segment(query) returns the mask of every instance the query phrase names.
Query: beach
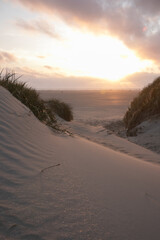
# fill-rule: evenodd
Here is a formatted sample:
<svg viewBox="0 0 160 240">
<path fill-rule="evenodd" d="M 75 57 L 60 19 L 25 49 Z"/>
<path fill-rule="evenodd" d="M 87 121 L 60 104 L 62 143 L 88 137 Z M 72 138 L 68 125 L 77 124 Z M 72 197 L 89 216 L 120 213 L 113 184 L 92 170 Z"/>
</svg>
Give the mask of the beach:
<svg viewBox="0 0 160 240">
<path fill-rule="evenodd" d="M 63 121 L 62 119 L 58 119 L 65 128 L 69 131 L 80 136 L 85 138 L 89 140 L 100 144 L 121 152 L 124 152 L 130 155 L 144 159 L 147 161 L 153 161 L 150 151 L 143 157 L 143 152 L 139 146 L 143 147 L 159 154 L 160 152 L 160 118 L 153 118 L 140 124 L 136 130 L 136 135 L 128 136 L 123 122 L 123 118 L 126 112 L 129 107 L 132 100 L 138 95 L 139 91 L 137 90 L 103 90 L 105 91 L 97 90 L 87 90 L 85 91 L 40 91 L 40 95 L 42 99 L 47 100 L 52 98 L 56 98 L 67 103 L 71 106 L 73 110 L 74 120 L 70 122 Z M 124 145 L 125 140 L 119 138 L 123 138 L 129 140 Z M 129 141 L 135 144 L 136 146 L 130 145 Z M 158 162 L 160 161 L 160 157 L 158 157 Z"/>
<path fill-rule="evenodd" d="M 159 182 L 160 180 L 160 168 L 158 162 L 159 155 L 143 148 L 139 146 L 142 156 L 152 155 L 152 163 L 128 154 L 117 151 L 110 148 L 78 136 L 69 136 L 63 133 L 59 134 L 50 129 L 46 126 L 38 121 L 32 113 L 6 90 L 1 87 L 0 92 L 0 174 L 1 178 L 0 193 L 0 206 L 1 210 L 0 221 L 0 235 L 1 239 L 36 239 L 45 240 L 52 239 L 61 240 L 72 239 L 76 240 L 83 239 L 103 239 L 127 239 L 143 239 L 148 240 L 153 239 L 158 240 L 160 236 L 159 224 L 160 218 L 159 212 L 160 204 Z M 136 146 L 135 144 L 129 143 L 133 150 Z M 123 145 L 128 144 L 127 140 L 123 139 Z M 122 144 L 120 137 L 118 142 Z"/>
<path fill-rule="evenodd" d="M 160 36 L 160 0 L 151 1 L 105 0 L 35 0 L 31 1 L 23 0 L 0 0 L 0 26 L 1 32 L 0 64 L 1 68 L 0 73 L 0 240 L 160 240 L 160 84 L 159 40 Z"/>
</svg>

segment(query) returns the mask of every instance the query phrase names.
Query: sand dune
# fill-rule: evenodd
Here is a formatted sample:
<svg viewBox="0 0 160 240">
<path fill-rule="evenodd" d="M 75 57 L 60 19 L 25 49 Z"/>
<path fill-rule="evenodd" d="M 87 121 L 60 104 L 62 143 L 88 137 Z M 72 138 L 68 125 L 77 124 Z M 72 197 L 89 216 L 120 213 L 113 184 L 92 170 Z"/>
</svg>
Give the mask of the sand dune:
<svg viewBox="0 0 160 240">
<path fill-rule="evenodd" d="M 33 239 L 48 240 L 52 239 L 59 240 L 96 240 L 100 239 L 104 240 L 108 239 L 127 240 L 148 240 L 152 239 L 156 240 L 160 240 L 160 230 L 159 226 L 160 218 L 160 193 L 159 189 L 160 177 L 160 169 L 159 165 L 143 161 L 127 154 L 118 152 L 80 137 L 72 137 L 61 134 L 57 135 L 37 120 L 27 108 L 12 96 L 9 92 L 0 87 L 0 207 L 1 211 L 0 218 L 0 239 Z M 156 159 L 157 154 L 151 156 Z M 145 157 L 145 149 L 141 148 L 144 153 Z"/>
<path fill-rule="evenodd" d="M 115 150 L 116 151 L 122 152 L 135 157 L 138 158 L 142 159 L 145 161 L 156 163 L 160 163 L 160 155 L 148 149 L 143 149 L 149 146 L 150 149 L 155 150 L 155 147 L 158 151 L 160 146 L 160 143 L 159 124 L 155 123 L 150 126 L 149 131 L 143 129 L 143 135 L 142 133 L 139 135 L 135 137 L 125 137 L 125 139 L 118 136 L 113 133 L 104 127 L 102 126 L 92 126 L 88 124 L 74 120 L 75 121 L 68 122 L 61 120 L 63 125 L 67 129 L 71 132 L 77 135 L 85 138 L 89 140 L 110 148 Z M 146 144 L 144 143 L 148 143 L 148 145 Z M 126 141 L 129 140 L 131 141 Z"/>
</svg>

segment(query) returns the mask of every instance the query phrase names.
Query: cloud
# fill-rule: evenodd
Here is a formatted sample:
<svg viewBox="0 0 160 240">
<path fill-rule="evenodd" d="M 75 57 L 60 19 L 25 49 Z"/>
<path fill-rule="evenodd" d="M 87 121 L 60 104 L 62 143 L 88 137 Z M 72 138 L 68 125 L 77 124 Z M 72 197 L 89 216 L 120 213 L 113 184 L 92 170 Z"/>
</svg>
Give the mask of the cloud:
<svg viewBox="0 0 160 240">
<path fill-rule="evenodd" d="M 0 51 L 0 62 L 3 62 L 7 63 L 8 61 L 8 63 L 12 62 L 16 62 L 17 59 L 14 54 L 10 53 L 6 51 Z"/>
<path fill-rule="evenodd" d="M 49 70 L 53 70 L 53 67 L 52 67 L 48 65 L 44 65 L 44 69 L 45 68 Z"/>
<path fill-rule="evenodd" d="M 101 79 L 90 77 L 79 77 L 69 76 L 67 77 L 62 74 L 57 74 L 56 72 L 52 72 L 52 74 L 49 74 L 45 72 L 37 71 L 33 69 L 26 67 L 18 67 L 14 69 L 17 75 L 18 76 L 22 76 L 19 81 L 25 82 L 30 86 L 37 89 L 56 90 L 80 90 L 80 89 L 84 90 L 88 89 L 92 90 L 97 89 L 131 89 L 141 89 L 153 82 L 153 80 L 160 76 L 159 75 L 151 72 L 152 73 L 144 72 L 131 74 L 131 75 L 124 78 L 117 82 L 113 82 Z"/>
<path fill-rule="evenodd" d="M 152 72 L 153 73 L 143 72 L 138 72 L 140 73 L 135 73 L 128 76 L 122 79 L 120 83 L 121 83 L 122 87 L 123 85 L 127 88 L 133 88 L 140 89 L 146 86 L 151 83 L 158 77 L 159 77 L 159 74 L 154 73 Z"/>
<path fill-rule="evenodd" d="M 139 8 L 148 13 L 156 14 L 160 12 L 160 1 L 158 0 L 151 0 L 153 1 L 149 0 L 135 0 L 136 6 L 137 4 Z"/>
<path fill-rule="evenodd" d="M 25 6 L 35 11 L 41 11 L 52 14 L 57 14 L 66 21 L 70 24 L 76 24 L 80 26 L 85 26 L 92 30 L 96 31 L 100 31 L 104 33 L 108 33 L 119 38 L 129 47 L 137 51 L 138 54 L 144 58 L 153 60 L 159 63 L 159 52 L 157 47 L 160 37 L 160 0 L 116 0 L 112 1 L 108 0 L 34 0 L 30 1 L 26 0 L 14 0 L 21 3 Z M 40 30 L 40 26 L 36 24 L 33 27 Z M 42 27 L 41 31 L 44 31 L 44 27 Z M 50 31 L 47 33 L 50 34 Z"/>
<path fill-rule="evenodd" d="M 70 18 L 75 17 L 81 19 L 88 19 L 88 18 L 92 20 L 96 18 L 98 14 L 100 18 L 101 15 L 101 5 L 95 0 L 48 0 L 34 0 L 30 1 L 26 0 L 14 0 L 21 3 L 27 7 L 33 10 L 37 10 L 50 12 L 51 14 L 55 13 L 59 13 L 61 16 Z"/>
<path fill-rule="evenodd" d="M 25 82 L 30 86 L 37 89 L 48 90 L 75 90 L 98 89 L 111 89 L 115 87 L 117 85 L 114 83 L 108 82 L 104 80 L 86 77 L 69 77 L 53 75 L 52 77 L 38 76 L 37 76 L 33 74 L 31 75 L 25 75 L 21 80 Z"/>
<path fill-rule="evenodd" d="M 119 82 L 110 82 L 105 80 L 88 77 L 75 77 L 69 76 L 71 77 L 60 76 L 54 75 L 51 77 L 47 77 L 42 75 L 34 74 L 34 72 L 31 73 L 31 74 L 23 76 L 22 81 L 26 82 L 31 86 L 37 89 L 56 90 L 82 90 L 91 89 L 89 90 L 102 89 L 141 89 L 149 84 L 154 81 L 153 80 L 157 78 L 159 76 L 156 74 L 149 73 L 151 74 L 149 74 L 145 72 L 143 73 L 139 73 L 131 75 Z"/>
<path fill-rule="evenodd" d="M 16 26 L 18 26 L 18 27 L 23 29 L 27 31 L 38 33 L 44 34 L 49 36 L 50 37 L 54 38 L 58 38 L 59 40 L 60 36 L 53 27 L 50 26 L 46 21 L 42 20 L 37 20 L 31 21 L 29 22 L 22 19 L 18 19 L 16 22 Z"/>
<path fill-rule="evenodd" d="M 44 56 L 37 56 L 37 58 L 43 59 L 47 58 Z"/>
</svg>

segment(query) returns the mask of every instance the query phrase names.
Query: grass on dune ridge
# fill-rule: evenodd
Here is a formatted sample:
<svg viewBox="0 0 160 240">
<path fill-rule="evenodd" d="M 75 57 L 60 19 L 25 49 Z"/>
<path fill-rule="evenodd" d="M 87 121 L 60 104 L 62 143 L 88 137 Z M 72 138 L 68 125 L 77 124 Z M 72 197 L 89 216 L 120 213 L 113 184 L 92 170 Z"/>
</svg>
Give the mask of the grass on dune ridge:
<svg viewBox="0 0 160 240">
<path fill-rule="evenodd" d="M 27 87 L 25 83 L 18 81 L 19 78 L 17 78 L 15 73 L 7 72 L 4 75 L 2 71 L 0 74 L 0 85 L 7 89 L 10 93 L 28 107 L 39 120 L 54 129 L 59 130 L 60 129 L 55 116 L 57 115 L 67 121 L 73 120 L 73 116 L 72 109 L 69 105 L 56 99 L 52 99 L 44 102 L 39 96 L 37 91 L 29 87 Z M 160 77 L 159 77 L 153 81 L 153 83 L 144 88 L 138 95 L 138 96 L 134 98 L 129 107 L 123 119 L 128 135 L 132 135 L 132 130 L 144 121 L 149 119 L 154 116 L 160 116 Z"/>
<path fill-rule="evenodd" d="M 46 102 L 51 111 L 53 111 L 55 113 L 60 117 L 67 121 L 69 121 L 73 120 L 73 116 L 72 109 L 70 105 L 64 102 L 57 99 L 50 99 L 50 100 Z"/>
<path fill-rule="evenodd" d="M 36 90 L 26 86 L 26 83 L 20 82 L 17 80 L 20 78 L 17 78 L 15 73 L 6 72 L 5 74 L 1 74 L 3 73 L 1 71 L 0 78 L 0 86 L 4 87 L 5 88 L 15 97 L 30 109 L 37 118 L 42 122 L 54 129 L 59 130 L 57 122 L 55 117 L 52 111 L 46 107 L 43 101 L 39 96 L 39 95 Z"/>
<path fill-rule="evenodd" d="M 44 102 L 40 97 L 37 91 L 36 90 L 26 86 L 26 83 L 18 81 L 19 77 L 17 78 L 15 73 L 6 72 L 4 75 L 2 71 L 1 70 L 0 77 L 0 86 L 2 86 L 5 88 L 15 97 L 30 109 L 37 118 L 42 122 L 54 129 L 63 131 L 58 124 L 55 115 L 57 115 L 67 121 L 69 121 L 73 120 L 73 115 L 71 107 L 66 103 L 60 101 L 56 99 L 52 99 Z"/>
<path fill-rule="evenodd" d="M 129 135 L 132 131 L 133 127 L 134 128 L 144 121 L 149 119 L 154 116 L 160 116 L 160 77 L 159 77 L 153 81 L 154 82 L 150 84 L 141 91 L 136 98 L 134 98 L 129 107 L 124 117 L 124 123 Z"/>
</svg>

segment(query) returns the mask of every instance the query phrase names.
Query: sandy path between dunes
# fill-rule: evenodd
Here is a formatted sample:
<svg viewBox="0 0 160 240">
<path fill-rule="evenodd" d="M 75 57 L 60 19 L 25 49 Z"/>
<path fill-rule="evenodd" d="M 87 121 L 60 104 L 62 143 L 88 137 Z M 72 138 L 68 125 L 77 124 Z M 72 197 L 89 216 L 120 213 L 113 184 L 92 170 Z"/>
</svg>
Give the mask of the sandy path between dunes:
<svg viewBox="0 0 160 240">
<path fill-rule="evenodd" d="M 127 240 L 148 240 L 152 239 L 156 240 L 160 240 L 160 230 L 159 226 L 160 218 L 160 193 L 159 189 L 160 177 L 160 168 L 158 164 L 152 164 L 130 156 L 126 154 L 117 152 L 108 148 L 79 137 L 71 137 L 63 135 L 57 135 L 51 131 L 37 120 L 29 111 L 26 107 L 14 98 L 4 89 L 0 87 L 0 208 L 1 212 L 0 217 L 0 239 L 33 239 L 77 240 L 90 239 L 95 240 L 100 239 L 104 240 L 108 239 Z M 153 158 L 158 156 L 153 154 Z"/>
<path fill-rule="evenodd" d="M 134 137 L 134 143 L 133 140 L 133 136 L 131 141 L 128 141 L 125 137 L 125 139 L 113 134 L 107 129 L 105 127 L 99 126 L 92 126 L 79 121 L 75 120 L 68 122 L 61 120 L 62 124 L 66 129 L 74 134 L 92 141 L 119 152 L 126 153 L 126 154 L 149 162 L 158 163 L 160 164 L 160 154 L 154 152 L 149 149 L 144 148 L 145 144 L 142 145 L 142 142 L 153 142 L 152 143 L 152 145 L 158 148 L 160 143 L 158 142 L 160 141 L 159 126 L 156 122 L 152 128 L 152 132 L 150 127 L 150 129 L 149 135 L 146 128 L 146 133 L 144 132 L 143 137 L 141 133 L 141 136 Z M 140 141 L 136 141 L 138 137 L 141 141 L 142 146 L 138 145 Z M 155 135 L 155 141 L 151 141 Z"/>
</svg>

